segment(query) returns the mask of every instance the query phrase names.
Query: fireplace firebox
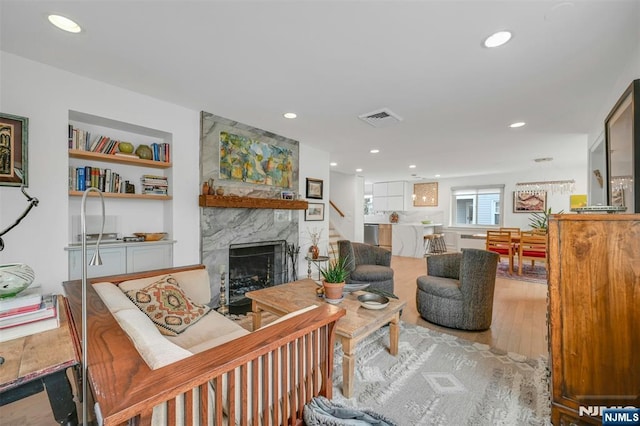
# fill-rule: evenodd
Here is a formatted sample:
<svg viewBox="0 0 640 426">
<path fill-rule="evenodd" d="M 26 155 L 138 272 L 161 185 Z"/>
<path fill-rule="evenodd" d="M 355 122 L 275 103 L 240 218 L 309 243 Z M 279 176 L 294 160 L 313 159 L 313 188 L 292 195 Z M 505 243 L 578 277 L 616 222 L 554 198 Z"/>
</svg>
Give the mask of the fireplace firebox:
<svg viewBox="0 0 640 426">
<path fill-rule="evenodd" d="M 284 283 L 286 279 L 287 271 L 286 240 L 281 240 L 273 241 L 255 242 L 239 244 L 230 244 L 229 249 L 229 308 L 231 314 L 243 314 L 251 310 L 251 300 L 245 297 L 245 293 L 256 290 Z"/>
</svg>

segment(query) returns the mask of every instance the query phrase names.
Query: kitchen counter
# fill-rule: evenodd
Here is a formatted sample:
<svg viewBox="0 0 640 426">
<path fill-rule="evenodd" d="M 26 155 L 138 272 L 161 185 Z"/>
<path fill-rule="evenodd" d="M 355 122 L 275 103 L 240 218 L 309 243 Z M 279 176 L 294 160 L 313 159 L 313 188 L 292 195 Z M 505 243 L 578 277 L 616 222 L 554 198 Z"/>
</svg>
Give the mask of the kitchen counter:
<svg viewBox="0 0 640 426">
<path fill-rule="evenodd" d="M 433 234 L 436 227 L 442 226 L 442 224 L 403 223 L 399 223 L 393 225 L 392 240 L 392 255 L 420 258 L 424 256 L 424 235 Z"/>
</svg>

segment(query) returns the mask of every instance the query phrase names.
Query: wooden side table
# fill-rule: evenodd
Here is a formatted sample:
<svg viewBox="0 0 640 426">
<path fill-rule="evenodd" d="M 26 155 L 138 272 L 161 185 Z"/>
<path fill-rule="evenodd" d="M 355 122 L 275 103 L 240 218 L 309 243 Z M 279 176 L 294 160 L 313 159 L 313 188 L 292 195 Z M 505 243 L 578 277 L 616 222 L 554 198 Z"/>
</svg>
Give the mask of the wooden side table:
<svg viewBox="0 0 640 426">
<path fill-rule="evenodd" d="M 308 279 L 312 279 L 312 269 L 311 265 L 313 262 L 316 266 L 318 270 L 318 281 L 321 281 L 322 277 L 321 276 L 321 263 L 330 261 L 329 260 L 329 256 L 318 256 L 318 258 L 314 259 L 309 256 L 304 257 L 306 258 L 304 259 L 308 261 L 308 273 L 307 277 Z"/>
<path fill-rule="evenodd" d="M 60 424 L 71 425 L 78 425 L 77 407 L 73 399 L 73 394 L 67 374 L 67 369 L 79 366 L 80 360 L 79 342 L 74 337 L 69 320 L 69 308 L 65 297 L 58 294 L 58 305 L 60 321 L 60 326 L 55 329 L 8 341 L 2 343 L 0 354 L 5 360 L 0 366 L 0 407 L 7 404 L 40 392 L 46 389 L 55 420 Z"/>
</svg>

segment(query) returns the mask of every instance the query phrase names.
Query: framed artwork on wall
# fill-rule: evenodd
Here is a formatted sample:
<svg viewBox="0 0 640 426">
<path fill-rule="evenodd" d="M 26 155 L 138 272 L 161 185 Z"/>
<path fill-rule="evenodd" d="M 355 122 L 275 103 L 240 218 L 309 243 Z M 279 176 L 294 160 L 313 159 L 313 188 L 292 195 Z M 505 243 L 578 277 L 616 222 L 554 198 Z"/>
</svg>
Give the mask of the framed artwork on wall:
<svg viewBox="0 0 640 426">
<path fill-rule="evenodd" d="M 2 113 L 0 113 L 0 186 L 23 186 L 28 187 L 28 164 L 27 160 L 28 144 L 28 118 Z"/>
<path fill-rule="evenodd" d="M 315 199 L 323 199 L 323 180 L 310 178 L 306 178 L 306 198 Z"/>
<path fill-rule="evenodd" d="M 546 212 L 546 192 L 544 191 L 537 192 L 521 191 L 514 191 L 513 208 L 513 213 L 525 213 Z"/>
<path fill-rule="evenodd" d="M 324 203 L 308 203 L 308 207 L 305 213 L 305 221 L 324 221 L 324 207 L 325 207 Z"/>
<path fill-rule="evenodd" d="M 414 184 L 413 193 L 413 205 L 417 207 L 426 206 L 438 206 L 438 182 L 433 182 L 431 183 L 418 183 Z"/>
<path fill-rule="evenodd" d="M 606 181 L 608 188 L 609 205 L 616 206 L 620 201 L 620 191 L 624 192 L 624 204 L 627 208 L 626 213 L 640 213 L 640 196 L 637 195 L 640 190 L 640 146 L 640 79 L 636 79 L 630 84 L 619 99 L 605 120 L 605 135 L 607 159 L 607 175 Z"/>
</svg>

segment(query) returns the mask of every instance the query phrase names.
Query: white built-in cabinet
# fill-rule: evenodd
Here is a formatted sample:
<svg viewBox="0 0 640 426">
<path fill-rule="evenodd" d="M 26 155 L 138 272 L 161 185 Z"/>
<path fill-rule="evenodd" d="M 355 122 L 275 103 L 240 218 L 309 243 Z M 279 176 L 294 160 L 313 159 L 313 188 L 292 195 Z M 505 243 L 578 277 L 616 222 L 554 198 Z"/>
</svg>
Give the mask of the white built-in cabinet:
<svg viewBox="0 0 640 426">
<path fill-rule="evenodd" d="M 409 210 L 411 202 L 411 191 L 409 183 L 405 181 L 394 181 L 390 182 L 378 182 L 373 184 L 373 207 L 375 212 L 398 211 L 404 211 Z"/>
<path fill-rule="evenodd" d="M 100 247 L 100 255 L 103 264 L 99 266 L 87 266 L 87 276 L 94 277 L 145 271 L 170 267 L 173 265 L 173 241 L 161 241 L 157 242 L 122 243 L 106 244 Z M 81 245 L 66 247 L 69 255 L 69 280 L 78 279 L 82 277 Z M 91 243 L 87 250 L 87 265 L 95 251 L 95 243 Z"/>
</svg>

